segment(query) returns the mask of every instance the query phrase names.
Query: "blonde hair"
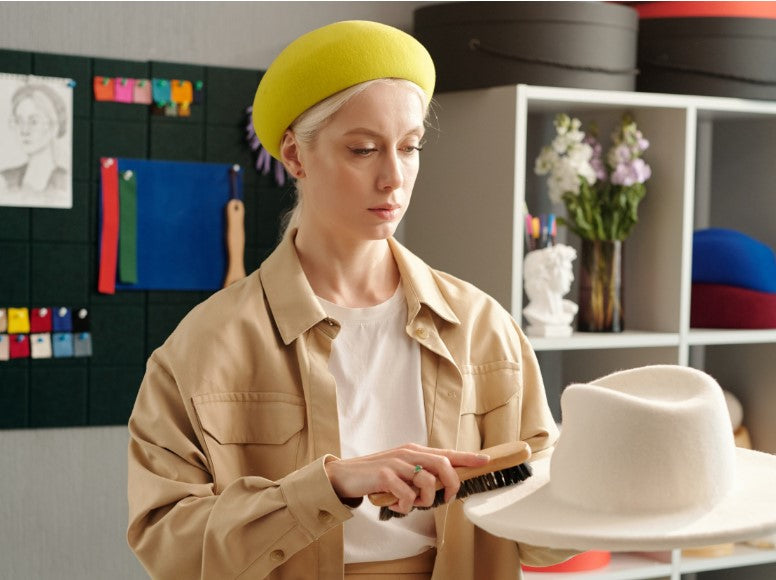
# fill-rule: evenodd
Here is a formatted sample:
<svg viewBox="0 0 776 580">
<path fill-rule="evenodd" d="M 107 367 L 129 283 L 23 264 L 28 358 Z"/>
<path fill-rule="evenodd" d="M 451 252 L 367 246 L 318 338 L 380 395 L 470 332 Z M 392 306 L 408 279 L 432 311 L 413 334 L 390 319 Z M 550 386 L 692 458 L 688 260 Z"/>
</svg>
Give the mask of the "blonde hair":
<svg viewBox="0 0 776 580">
<path fill-rule="evenodd" d="M 314 142 L 318 134 L 342 107 L 353 98 L 374 84 L 381 83 L 403 85 L 417 93 L 421 100 L 424 110 L 424 120 L 428 118 L 432 104 L 421 87 L 409 80 L 394 78 L 381 78 L 363 82 L 343 90 L 319 102 L 308 109 L 296 118 L 289 128 L 299 142 L 309 145 Z M 295 184 L 295 200 L 293 206 L 281 217 L 280 230 L 281 237 L 298 225 L 302 200 L 300 186 Z"/>
</svg>

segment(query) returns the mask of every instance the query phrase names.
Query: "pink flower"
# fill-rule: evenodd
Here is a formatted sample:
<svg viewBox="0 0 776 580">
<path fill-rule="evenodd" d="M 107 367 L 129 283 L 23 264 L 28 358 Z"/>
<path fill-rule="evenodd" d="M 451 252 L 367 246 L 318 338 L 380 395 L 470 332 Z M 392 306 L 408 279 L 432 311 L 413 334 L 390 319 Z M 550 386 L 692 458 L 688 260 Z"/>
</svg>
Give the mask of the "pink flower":
<svg viewBox="0 0 776 580">
<path fill-rule="evenodd" d="M 611 182 L 616 185 L 629 186 L 639 183 L 643 183 L 647 181 L 651 175 L 651 168 L 641 158 L 637 158 L 628 163 L 618 163 L 611 176 Z"/>
</svg>

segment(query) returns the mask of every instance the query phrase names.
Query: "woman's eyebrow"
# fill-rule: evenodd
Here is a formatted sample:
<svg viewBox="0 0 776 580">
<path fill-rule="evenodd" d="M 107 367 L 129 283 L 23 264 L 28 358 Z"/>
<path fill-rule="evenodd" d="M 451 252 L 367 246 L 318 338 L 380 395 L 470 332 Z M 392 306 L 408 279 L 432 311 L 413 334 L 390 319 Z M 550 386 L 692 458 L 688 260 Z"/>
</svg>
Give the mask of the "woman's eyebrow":
<svg viewBox="0 0 776 580">
<path fill-rule="evenodd" d="M 363 135 L 375 137 L 383 137 L 383 134 L 375 130 L 364 127 L 358 127 L 349 130 L 344 133 L 344 136 L 357 135 Z M 411 129 L 405 133 L 405 136 L 412 135 L 416 135 L 423 136 L 425 132 L 425 128 L 421 126 L 418 126 Z"/>
</svg>

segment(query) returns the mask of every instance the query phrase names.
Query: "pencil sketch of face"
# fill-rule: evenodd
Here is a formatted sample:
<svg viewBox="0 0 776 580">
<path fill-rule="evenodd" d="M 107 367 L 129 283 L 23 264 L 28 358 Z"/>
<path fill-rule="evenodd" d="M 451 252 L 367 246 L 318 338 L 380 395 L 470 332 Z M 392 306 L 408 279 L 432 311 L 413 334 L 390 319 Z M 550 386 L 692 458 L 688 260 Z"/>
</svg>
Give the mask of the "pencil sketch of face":
<svg viewBox="0 0 776 580">
<path fill-rule="evenodd" d="M 60 119 L 57 111 L 64 111 L 65 106 L 54 92 L 49 90 L 43 91 L 42 87 L 24 86 L 14 95 L 12 116 L 9 121 L 11 127 L 19 141 L 22 151 L 29 156 L 31 156 L 52 144 L 57 137 L 64 133 L 64 119 Z"/>
<path fill-rule="evenodd" d="M 0 206 L 72 208 L 72 151 L 73 83 L 68 79 L 15 75 L 0 75 Z"/>
</svg>

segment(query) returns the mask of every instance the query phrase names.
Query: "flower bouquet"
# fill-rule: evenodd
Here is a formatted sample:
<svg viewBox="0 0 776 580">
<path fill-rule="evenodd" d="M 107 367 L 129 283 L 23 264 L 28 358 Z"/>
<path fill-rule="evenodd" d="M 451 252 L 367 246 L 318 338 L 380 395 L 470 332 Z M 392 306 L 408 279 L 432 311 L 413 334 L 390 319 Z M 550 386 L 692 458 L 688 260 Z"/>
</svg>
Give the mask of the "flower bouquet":
<svg viewBox="0 0 776 580">
<path fill-rule="evenodd" d="M 560 113 L 554 120 L 556 135 L 551 144 L 542 148 L 535 164 L 535 174 L 548 176 L 548 195 L 554 203 L 564 202 L 567 217 L 558 219 L 558 224 L 565 225 L 582 239 L 580 289 L 580 314 L 578 319 L 580 330 L 601 331 L 619 331 L 623 330 L 621 290 L 621 261 L 622 241 L 627 238 L 638 219 L 638 207 L 646 192 L 645 182 L 651 177 L 651 168 L 641 156 L 649 145 L 631 115 L 624 115 L 612 135 L 612 143 L 604 158 L 602 147 L 594 131 L 585 134 L 578 119 Z"/>
</svg>

